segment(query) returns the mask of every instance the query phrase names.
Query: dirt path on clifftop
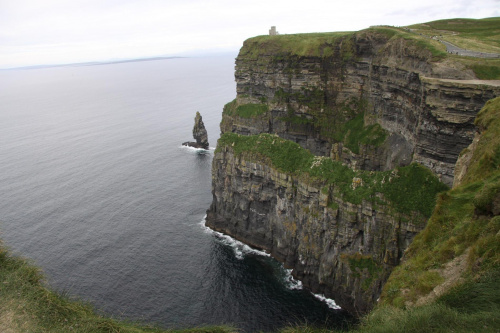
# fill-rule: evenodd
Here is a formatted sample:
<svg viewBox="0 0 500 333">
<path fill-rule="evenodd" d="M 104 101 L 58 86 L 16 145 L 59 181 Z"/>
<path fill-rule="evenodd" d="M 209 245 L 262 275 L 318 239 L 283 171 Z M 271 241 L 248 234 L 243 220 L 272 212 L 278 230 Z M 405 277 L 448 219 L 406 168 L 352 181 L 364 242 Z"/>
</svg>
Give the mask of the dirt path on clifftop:
<svg viewBox="0 0 500 333">
<path fill-rule="evenodd" d="M 441 43 L 445 45 L 448 53 L 464 56 L 474 57 L 479 58 L 500 58 L 500 54 L 494 53 L 481 52 L 477 51 L 467 50 L 459 47 L 449 42 L 442 40 L 437 40 L 441 42 Z"/>
</svg>

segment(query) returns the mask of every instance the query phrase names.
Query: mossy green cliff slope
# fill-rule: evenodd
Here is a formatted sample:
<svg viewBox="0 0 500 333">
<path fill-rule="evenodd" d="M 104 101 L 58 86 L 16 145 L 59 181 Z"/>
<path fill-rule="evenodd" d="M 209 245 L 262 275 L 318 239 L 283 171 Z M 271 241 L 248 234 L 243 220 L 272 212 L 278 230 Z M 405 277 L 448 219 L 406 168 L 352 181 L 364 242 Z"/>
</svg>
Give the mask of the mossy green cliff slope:
<svg viewBox="0 0 500 333">
<path fill-rule="evenodd" d="M 374 306 L 391 271 L 397 266 L 416 235 L 423 230 L 435 206 L 437 194 L 453 184 L 455 165 L 461 151 L 471 143 L 476 133 L 474 119 L 486 101 L 500 95 L 500 81 L 479 80 L 468 59 L 448 55 L 437 41 L 387 26 L 353 33 L 315 34 L 255 37 L 245 42 L 236 61 L 237 98 L 224 107 L 220 138 L 213 162 L 213 202 L 208 212 L 207 225 L 269 252 L 282 261 L 313 291 L 332 297 L 344 308 L 354 313 L 365 313 Z M 392 300 L 401 296 L 392 292 Z"/>
</svg>

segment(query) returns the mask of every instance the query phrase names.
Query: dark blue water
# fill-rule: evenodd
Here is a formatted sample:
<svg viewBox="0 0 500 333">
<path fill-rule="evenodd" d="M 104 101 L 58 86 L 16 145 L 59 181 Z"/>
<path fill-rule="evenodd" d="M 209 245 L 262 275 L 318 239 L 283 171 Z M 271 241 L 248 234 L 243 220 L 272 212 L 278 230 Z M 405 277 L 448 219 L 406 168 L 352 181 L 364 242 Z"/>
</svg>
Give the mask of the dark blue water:
<svg viewBox="0 0 500 333">
<path fill-rule="evenodd" d="M 196 111 L 201 113 L 208 131 L 210 144 L 215 147 L 223 105 L 235 98 L 234 56 L 222 57 L 174 59 L 91 66 L 0 71 L 0 236 L 14 252 L 30 258 L 45 271 L 52 288 L 92 302 L 98 308 L 113 316 L 156 323 L 164 327 L 185 327 L 207 324 L 232 324 L 246 331 L 269 331 L 294 323 L 325 324 L 336 327 L 343 316 L 305 290 L 299 289 L 278 262 L 206 230 L 202 222 L 211 201 L 211 164 L 213 151 L 203 154 L 179 144 L 190 139 Z"/>
</svg>

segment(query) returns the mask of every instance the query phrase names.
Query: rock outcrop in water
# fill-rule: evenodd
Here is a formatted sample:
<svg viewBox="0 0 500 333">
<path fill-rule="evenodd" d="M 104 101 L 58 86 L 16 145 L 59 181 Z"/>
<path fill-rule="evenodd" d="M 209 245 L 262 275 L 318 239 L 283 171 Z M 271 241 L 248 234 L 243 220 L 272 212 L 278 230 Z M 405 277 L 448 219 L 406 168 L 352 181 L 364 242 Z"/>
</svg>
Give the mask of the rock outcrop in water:
<svg viewBox="0 0 500 333">
<path fill-rule="evenodd" d="M 197 141 L 195 142 L 184 142 L 183 145 L 192 147 L 197 148 L 208 149 L 209 147 L 208 136 L 201 116 L 199 112 L 196 112 L 195 121 L 195 123 L 193 129 L 193 138 Z"/>
<path fill-rule="evenodd" d="M 212 168 L 213 203 L 207 213 L 207 225 L 256 247 L 267 250 L 293 272 L 311 290 L 335 299 L 340 306 L 354 313 L 365 313 L 374 305 L 389 274 L 399 262 L 414 236 L 424 228 L 434 206 L 437 192 L 452 184 L 455 163 L 460 152 L 471 143 L 475 132 L 473 120 L 486 101 L 500 94 L 500 82 L 474 80 L 474 73 L 463 66 L 436 61 L 432 52 L 409 39 L 395 38 L 385 29 L 375 29 L 352 34 L 340 35 L 266 36 L 246 40 L 236 60 L 237 98 L 224 107 L 221 129 L 222 134 L 217 146 Z M 263 136 L 264 132 L 275 136 Z"/>
</svg>

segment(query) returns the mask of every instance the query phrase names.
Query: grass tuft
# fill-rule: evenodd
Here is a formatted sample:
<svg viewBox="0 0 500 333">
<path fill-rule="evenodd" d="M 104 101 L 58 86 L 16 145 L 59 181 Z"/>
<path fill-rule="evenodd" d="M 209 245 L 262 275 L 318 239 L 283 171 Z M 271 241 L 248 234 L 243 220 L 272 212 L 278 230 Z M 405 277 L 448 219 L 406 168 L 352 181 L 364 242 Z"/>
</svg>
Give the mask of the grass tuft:
<svg viewBox="0 0 500 333">
<path fill-rule="evenodd" d="M 474 64 L 470 66 L 471 68 L 479 79 L 486 80 L 499 80 L 500 78 L 500 66 L 487 65 L 481 64 Z"/>
<path fill-rule="evenodd" d="M 231 102 L 226 104 L 224 107 L 223 113 L 230 116 L 238 116 L 242 118 L 255 118 L 264 114 L 268 112 L 269 108 L 267 104 L 259 104 L 251 103 L 239 105 L 236 99 Z"/>
</svg>

